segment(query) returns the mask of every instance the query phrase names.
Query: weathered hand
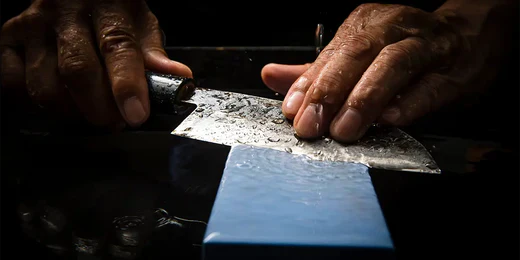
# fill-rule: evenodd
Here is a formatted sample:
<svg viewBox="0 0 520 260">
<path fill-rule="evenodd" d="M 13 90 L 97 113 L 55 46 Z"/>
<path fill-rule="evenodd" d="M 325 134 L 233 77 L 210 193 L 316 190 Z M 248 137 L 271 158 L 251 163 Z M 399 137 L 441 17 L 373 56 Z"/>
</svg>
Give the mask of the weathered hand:
<svg viewBox="0 0 520 260">
<path fill-rule="evenodd" d="M 191 70 L 183 64 L 168 59 L 163 47 L 162 33 L 156 18 L 148 8 L 144 0 L 135 1 L 115 0 L 35 0 L 27 10 L 5 23 L 2 28 L 0 44 L 1 50 L 1 84 L 4 89 L 26 89 L 29 95 L 37 105 L 56 112 L 68 112 L 76 108 L 90 122 L 97 126 L 108 127 L 120 126 L 125 123 L 134 126 L 141 125 L 149 116 L 149 105 L 147 85 L 144 75 L 145 68 L 159 72 L 191 77 Z"/>
<path fill-rule="evenodd" d="M 476 90 L 478 86 L 473 84 L 478 76 L 482 76 L 486 60 L 489 55 L 489 45 L 481 39 L 480 31 L 470 26 L 468 22 L 447 8 L 441 8 L 435 12 L 431 13 L 410 7 L 397 5 L 365 4 L 354 10 L 337 31 L 336 35 L 312 64 L 294 65 L 267 64 L 262 71 L 262 78 L 267 86 L 278 92 L 286 95 L 282 108 L 286 118 L 293 119 L 295 130 L 300 137 L 309 138 L 320 137 L 328 132 L 335 139 L 345 142 L 351 142 L 359 139 L 374 122 L 401 125 L 407 124 L 431 111 L 435 110 L 452 100 L 467 90 Z"/>
</svg>

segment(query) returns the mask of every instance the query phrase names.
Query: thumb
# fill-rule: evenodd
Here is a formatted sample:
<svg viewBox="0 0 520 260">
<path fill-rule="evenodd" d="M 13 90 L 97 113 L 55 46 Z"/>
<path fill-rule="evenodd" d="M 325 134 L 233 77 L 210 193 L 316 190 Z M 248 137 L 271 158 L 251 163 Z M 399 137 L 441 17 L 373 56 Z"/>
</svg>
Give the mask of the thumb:
<svg viewBox="0 0 520 260">
<path fill-rule="evenodd" d="M 192 71 L 189 67 L 182 63 L 169 59 L 167 54 L 163 47 L 163 32 L 159 28 L 155 16 L 151 15 L 153 21 L 148 21 L 150 28 L 144 31 L 146 31 L 141 39 L 141 47 L 145 68 L 158 73 L 171 74 L 173 75 L 191 78 L 193 77 Z"/>
<path fill-rule="evenodd" d="M 170 60 L 164 51 L 156 51 L 158 50 L 151 51 L 147 51 L 143 50 L 144 62 L 144 66 L 148 69 L 159 73 L 170 74 L 183 77 L 192 78 L 193 74 L 188 66 L 176 61 Z"/>
<path fill-rule="evenodd" d="M 311 65 L 311 63 L 304 64 L 300 65 L 290 65 L 270 63 L 264 66 L 261 72 L 261 77 L 264 83 L 271 89 L 277 92 L 282 94 L 286 94 L 291 86 L 298 77 L 306 71 Z"/>
</svg>

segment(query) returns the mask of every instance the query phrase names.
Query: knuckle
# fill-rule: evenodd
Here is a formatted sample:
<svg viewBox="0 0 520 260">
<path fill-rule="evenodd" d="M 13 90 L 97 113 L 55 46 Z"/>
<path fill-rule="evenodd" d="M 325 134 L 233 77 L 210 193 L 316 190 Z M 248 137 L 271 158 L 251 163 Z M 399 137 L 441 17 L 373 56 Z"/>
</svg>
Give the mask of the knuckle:
<svg viewBox="0 0 520 260">
<path fill-rule="evenodd" d="M 441 86 L 443 86 L 447 83 L 445 79 L 440 75 L 438 74 L 430 74 L 426 76 L 420 81 L 421 94 L 422 93 L 423 94 L 426 100 L 429 104 L 430 110 L 434 110 L 433 104 L 437 103 L 434 101 L 438 100 L 441 94 Z"/>
<path fill-rule="evenodd" d="M 146 16 L 148 28 L 150 30 L 160 30 L 160 25 L 158 20 L 155 15 L 151 12 L 148 12 Z"/>
<path fill-rule="evenodd" d="M 122 50 L 129 49 L 133 49 L 137 48 L 137 43 L 135 39 L 135 35 L 130 28 L 125 28 L 115 25 L 117 26 L 109 26 L 105 28 L 100 31 L 99 44 L 99 48 L 102 52 L 106 53 L 110 53 Z"/>
<path fill-rule="evenodd" d="M 409 12 L 409 9 L 412 9 L 407 6 L 402 5 L 398 5 L 396 6 L 395 6 L 394 10 L 394 14 L 401 15 L 406 13 Z"/>
<path fill-rule="evenodd" d="M 361 4 L 353 10 L 355 11 L 353 12 L 361 12 L 367 10 L 371 10 L 378 4 L 370 3 L 365 3 Z"/>
<path fill-rule="evenodd" d="M 11 32 L 11 31 L 19 26 L 21 22 L 21 17 L 19 16 L 17 16 L 10 19 L 3 24 L 1 32 L 2 32 L 2 36 L 5 33 Z"/>
<path fill-rule="evenodd" d="M 369 33 L 360 33 L 349 36 L 346 41 L 340 44 L 340 53 L 350 58 L 358 60 L 369 53 L 373 51 L 374 47 L 373 41 L 375 37 Z"/>
<path fill-rule="evenodd" d="M 330 57 L 334 55 L 336 51 L 336 49 L 331 47 L 327 47 L 320 52 L 320 56 L 325 57 Z"/>
<path fill-rule="evenodd" d="M 392 44 L 386 46 L 381 50 L 380 55 L 386 57 L 396 57 L 394 58 L 403 57 L 409 57 L 410 55 L 410 50 L 407 48 L 401 45 L 397 44 Z"/>
<path fill-rule="evenodd" d="M 147 43 L 152 43 L 154 44 L 141 44 L 147 48 L 158 48 L 155 46 L 164 46 L 166 41 L 166 36 L 159 23 L 156 17 L 153 13 L 149 12 L 148 14 L 145 14 L 144 30 L 140 30 L 147 32 L 146 35 L 141 41 L 143 43 L 143 41 Z M 161 52 L 165 53 L 163 49 L 159 48 Z"/>
<path fill-rule="evenodd" d="M 44 20 L 44 15 L 42 11 L 36 8 L 29 8 L 28 10 L 21 14 L 21 19 L 22 17 L 23 23 L 27 26 L 40 26 L 44 24 L 45 18 Z"/>
<path fill-rule="evenodd" d="M 409 48 L 400 44 L 392 44 L 388 45 L 381 50 L 378 61 L 378 64 L 385 66 L 389 68 L 401 67 L 403 69 L 408 69 L 412 64 L 413 58 L 414 58 L 412 54 L 414 52 Z"/>
<path fill-rule="evenodd" d="M 356 31 L 360 28 L 364 27 L 364 23 L 369 22 L 370 13 L 375 10 L 380 9 L 381 4 L 371 3 L 363 3 L 365 4 L 358 5 L 349 15 L 343 22 L 341 26 L 339 27 L 338 31 Z"/>
<path fill-rule="evenodd" d="M 376 84 L 373 84 L 367 83 L 365 84 L 361 84 L 356 86 L 356 92 L 353 96 L 353 100 L 365 100 L 370 101 L 368 100 L 374 99 L 374 97 L 380 96 L 380 92 L 384 90 Z M 358 104 L 354 103 L 353 105 L 357 106 L 361 104 Z M 361 105 L 365 105 L 364 101 Z"/>
<path fill-rule="evenodd" d="M 310 95 L 311 102 L 318 103 L 335 104 L 342 101 L 344 95 L 342 95 L 343 91 L 342 80 L 341 76 L 339 74 L 331 73 L 327 73 L 321 77 L 316 80 L 313 84 L 310 91 L 312 91 Z"/>
<path fill-rule="evenodd" d="M 339 35 L 341 33 L 350 32 L 352 27 L 353 27 L 350 21 L 350 20 L 354 18 L 349 17 L 344 20 L 344 21 L 339 27 L 336 34 Z"/>
<path fill-rule="evenodd" d="M 390 13 L 392 14 L 391 17 L 394 18 L 401 18 L 401 20 L 403 16 L 414 15 L 418 14 L 418 9 L 409 6 L 403 5 L 397 5 L 393 8 L 393 12 Z"/>
<path fill-rule="evenodd" d="M 73 26 L 66 25 L 62 23 L 63 24 L 57 25 L 57 27 L 61 27 L 56 31 L 58 44 L 61 46 L 66 46 L 72 43 L 76 44 L 80 43 L 84 44 L 85 43 L 85 39 L 81 39 L 80 35 L 84 35 L 86 31 L 82 28 L 80 28 Z"/>
<path fill-rule="evenodd" d="M 76 78 L 76 77 L 88 74 L 94 71 L 95 67 L 93 63 L 90 58 L 86 55 L 82 54 L 68 54 L 70 55 L 65 54 L 62 58 L 59 67 L 60 74 L 67 78 Z"/>
<path fill-rule="evenodd" d="M 352 107 L 360 111 L 364 111 L 371 110 L 376 111 L 378 107 L 382 106 L 378 103 L 376 97 L 380 96 L 378 92 L 382 90 L 375 85 L 371 84 L 365 84 L 363 85 L 357 86 L 355 91 L 349 96 L 347 103 L 348 107 Z"/>
</svg>

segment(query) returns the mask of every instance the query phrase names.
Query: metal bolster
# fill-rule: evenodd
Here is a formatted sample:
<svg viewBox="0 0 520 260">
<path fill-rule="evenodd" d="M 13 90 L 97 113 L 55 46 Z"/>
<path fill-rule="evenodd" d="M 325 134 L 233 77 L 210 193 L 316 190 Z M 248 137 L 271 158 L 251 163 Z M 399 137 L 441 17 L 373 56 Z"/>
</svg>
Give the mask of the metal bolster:
<svg viewBox="0 0 520 260">
<path fill-rule="evenodd" d="M 196 87 L 194 79 L 190 78 L 176 76 L 146 71 L 146 77 L 148 85 L 151 104 L 152 109 L 157 109 L 157 111 L 174 113 L 175 104 L 176 105 L 182 100 L 188 99 L 193 93 Z"/>
</svg>

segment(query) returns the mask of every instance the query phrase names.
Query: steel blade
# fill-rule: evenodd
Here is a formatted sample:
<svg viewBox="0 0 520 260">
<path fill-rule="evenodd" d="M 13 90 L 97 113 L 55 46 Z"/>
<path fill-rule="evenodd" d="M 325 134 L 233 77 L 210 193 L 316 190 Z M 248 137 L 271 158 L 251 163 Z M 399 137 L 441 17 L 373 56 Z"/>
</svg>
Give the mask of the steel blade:
<svg viewBox="0 0 520 260">
<path fill-rule="evenodd" d="M 198 107 L 174 130 L 172 134 L 208 142 L 232 146 L 242 144 L 270 148 L 308 157 L 317 160 L 351 162 L 360 163 L 372 168 L 391 170 L 431 173 L 441 173 L 440 169 L 430 154 L 422 144 L 398 128 L 373 127 L 362 139 L 355 143 L 349 144 L 342 144 L 326 137 L 316 140 L 303 140 L 297 137 L 291 124 L 284 117 L 281 110 L 281 101 L 231 92 L 198 88 L 184 102 L 194 104 Z"/>
</svg>

